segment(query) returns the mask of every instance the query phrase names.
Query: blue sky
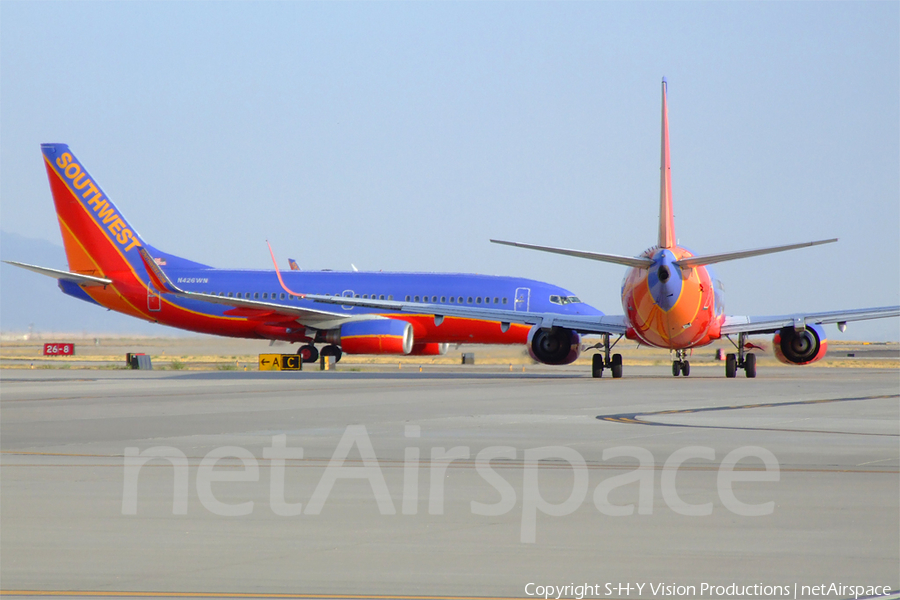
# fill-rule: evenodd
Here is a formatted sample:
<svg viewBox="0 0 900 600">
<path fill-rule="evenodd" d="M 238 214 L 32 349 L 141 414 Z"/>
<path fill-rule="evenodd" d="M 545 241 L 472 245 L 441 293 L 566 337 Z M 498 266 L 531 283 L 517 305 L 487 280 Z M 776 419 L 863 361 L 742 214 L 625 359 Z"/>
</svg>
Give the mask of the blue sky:
<svg viewBox="0 0 900 600">
<path fill-rule="evenodd" d="M 900 2 L 559 3 L 0 2 L 0 225 L 4 231 L 60 243 L 40 153 L 40 142 L 66 142 L 146 240 L 169 252 L 221 267 L 269 268 L 266 238 L 281 258 L 295 257 L 303 268 L 451 271 L 527 276 L 565 286 L 607 313 L 621 314 L 619 290 L 624 268 L 488 244 L 490 237 L 632 255 L 655 243 L 658 210 L 660 77 L 668 77 L 673 190 L 678 240 L 698 252 L 709 253 L 835 237 L 839 244 L 718 265 L 730 314 L 763 314 L 897 304 L 900 296 Z M 897 319 L 852 326 L 837 339 L 899 339 Z"/>
</svg>

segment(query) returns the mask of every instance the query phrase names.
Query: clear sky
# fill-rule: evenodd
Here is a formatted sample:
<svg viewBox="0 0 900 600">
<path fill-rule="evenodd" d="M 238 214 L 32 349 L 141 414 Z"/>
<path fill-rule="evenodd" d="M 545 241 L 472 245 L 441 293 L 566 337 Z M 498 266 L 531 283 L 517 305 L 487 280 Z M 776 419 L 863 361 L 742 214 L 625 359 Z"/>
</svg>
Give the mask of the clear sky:
<svg viewBox="0 0 900 600">
<path fill-rule="evenodd" d="M 838 244 L 718 265 L 729 314 L 764 314 L 898 304 L 900 296 L 900 2 L 595 2 L 560 3 L 0 2 L 0 224 L 2 230 L 61 243 L 38 145 L 43 142 L 66 142 L 144 238 L 165 251 L 220 267 L 270 268 L 265 240 L 270 239 L 280 259 L 295 257 L 303 268 L 452 271 L 525 276 L 565 286 L 607 313 L 620 314 L 622 267 L 491 245 L 490 237 L 635 256 L 656 241 L 659 175 L 660 79 L 668 77 L 675 229 L 680 242 L 702 254 L 837 237 Z M 830 338 L 899 339 L 900 325 L 895 320 L 851 326 L 843 336 L 829 326 Z"/>
</svg>

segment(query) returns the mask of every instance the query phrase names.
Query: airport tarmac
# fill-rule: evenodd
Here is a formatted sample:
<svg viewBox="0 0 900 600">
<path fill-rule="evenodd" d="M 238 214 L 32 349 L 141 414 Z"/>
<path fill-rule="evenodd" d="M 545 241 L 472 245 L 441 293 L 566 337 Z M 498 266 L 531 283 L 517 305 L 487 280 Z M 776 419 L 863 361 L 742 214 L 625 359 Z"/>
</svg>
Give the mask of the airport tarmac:
<svg viewBox="0 0 900 600">
<path fill-rule="evenodd" d="M 668 366 L 631 367 L 622 379 L 592 380 L 587 373 L 535 368 L 526 373 L 445 369 L 438 372 L 305 372 L 301 373 L 49 370 L 4 370 L 0 382 L 0 585 L 4 597 L 189 597 L 531 597 L 544 585 L 597 585 L 595 598 L 707 597 L 795 597 L 815 597 L 802 586 L 837 585 L 885 586 L 896 595 L 900 583 L 900 370 L 766 367 L 756 379 L 724 379 L 720 367 L 696 367 L 689 378 L 672 378 Z M 703 584 L 749 586 L 743 595 L 703 593 Z M 141 453 L 174 456 L 154 459 L 138 469 Z"/>
</svg>

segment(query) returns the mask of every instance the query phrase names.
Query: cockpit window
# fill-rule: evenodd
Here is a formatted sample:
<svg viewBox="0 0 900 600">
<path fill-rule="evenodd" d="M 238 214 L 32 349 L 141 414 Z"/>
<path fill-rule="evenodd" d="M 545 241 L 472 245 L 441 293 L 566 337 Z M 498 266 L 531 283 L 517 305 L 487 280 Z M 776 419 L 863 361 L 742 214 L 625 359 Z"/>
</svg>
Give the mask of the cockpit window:
<svg viewBox="0 0 900 600">
<path fill-rule="evenodd" d="M 581 300 L 576 296 L 568 296 L 550 295 L 549 299 L 551 303 L 555 304 L 564 305 L 574 303 L 581 303 Z"/>
</svg>

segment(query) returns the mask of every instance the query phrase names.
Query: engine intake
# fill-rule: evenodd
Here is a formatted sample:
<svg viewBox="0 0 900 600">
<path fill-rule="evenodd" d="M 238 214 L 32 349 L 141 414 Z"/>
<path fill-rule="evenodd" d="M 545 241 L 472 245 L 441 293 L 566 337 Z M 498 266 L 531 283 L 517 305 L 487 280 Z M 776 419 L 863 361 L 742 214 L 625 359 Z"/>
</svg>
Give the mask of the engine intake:
<svg viewBox="0 0 900 600">
<path fill-rule="evenodd" d="M 827 340 L 823 329 L 817 325 L 807 325 L 806 329 L 798 331 L 791 326 L 780 329 L 773 337 L 773 347 L 776 358 L 781 362 L 786 364 L 805 365 L 820 360 L 827 353 Z"/>
<path fill-rule="evenodd" d="M 527 340 L 527 349 L 532 358 L 542 363 L 552 365 L 563 365 L 572 363 L 577 359 L 580 353 L 580 337 L 578 333 L 572 330 L 556 327 L 546 330 L 536 325 L 530 330 Z"/>
</svg>

